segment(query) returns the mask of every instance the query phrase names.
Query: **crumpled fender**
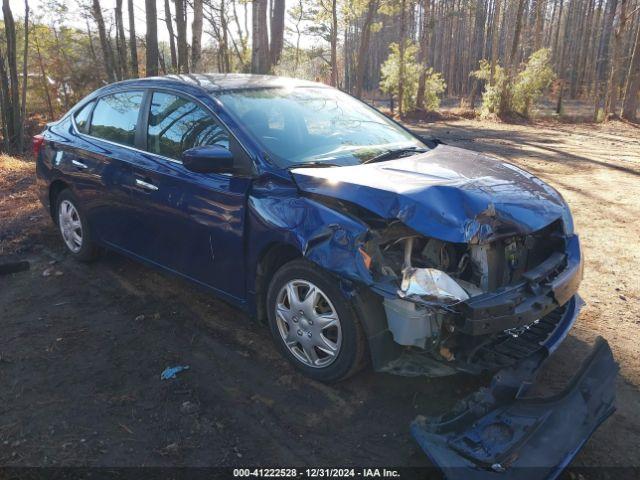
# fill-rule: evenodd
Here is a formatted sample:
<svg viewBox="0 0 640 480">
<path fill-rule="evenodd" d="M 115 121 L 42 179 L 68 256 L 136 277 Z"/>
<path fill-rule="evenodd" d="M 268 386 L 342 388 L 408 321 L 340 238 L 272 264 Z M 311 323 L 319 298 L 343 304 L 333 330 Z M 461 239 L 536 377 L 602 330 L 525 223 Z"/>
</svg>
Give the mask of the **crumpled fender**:
<svg viewBox="0 0 640 480">
<path fill-rule="evenodd" d="M 298 251 L 307 259 L 342 278 L 369 285 L 373 283 L 373 279 L 359 251 L 369 234 L 368 226 L 361 221 L 345 213 L 339 212 L 309 197 L 298 195 L 295 185 L 288 179 L 272 176 L 258 180 L 254 185 L 248 200 L 249 230 L 248 265 L 257 265 L 260 256 L 271 244 L 282 244 L 289 245 Z M 255 279 L 255 272 L 249 272 L 248 279 Z"/>
</svg>

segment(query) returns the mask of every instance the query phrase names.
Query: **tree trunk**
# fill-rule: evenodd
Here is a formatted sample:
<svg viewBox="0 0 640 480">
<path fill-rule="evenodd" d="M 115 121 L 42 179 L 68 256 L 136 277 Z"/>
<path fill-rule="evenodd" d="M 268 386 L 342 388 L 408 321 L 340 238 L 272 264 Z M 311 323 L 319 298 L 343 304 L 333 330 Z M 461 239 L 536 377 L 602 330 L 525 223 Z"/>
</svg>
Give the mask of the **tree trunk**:
<svg viewBox="0 0 640 480">
<path fill-rule="evenodd" d="M 270 69 L 270 62 L 268 38 L 267 21 L 268 0 L 253 0 L 252 5 L 252 50 L 251 73 L 267 74 Z"/>
<path fill-rule="evenodd" d="M 285 12 L 285 0 L 272 0 L 272 8 L 270 22 L 270 32 L 271 36 L 270 43 L 270 52 L 271 60 L 270 58 L 271 65 L 276 65 L 279 61 L 282 53 L 284 42 Z"/>
<path fill-rule="evenodd" d="M 116 46 L 118 54 L 118 68 L 121 72 L 121 78 L 129 78 L 128 67 L 127 52 L 122 9 L 123 0 L 116 0 L 115 14 L 116 30 Z"/>
<path fill-rule="evenodd" d="M 504 0 L 495 0 L 495 11 L 493 17 L 491 52 L 491 56 L 490 75 L 489 83 L 493 86 L 495 82 L 495 75 L 496 67 L 498 56 L 498 49 L 500 18 L 501 2 Z"/>
<path fill-rule="evenodd" d="M 424 0 L 422 8 L 422 28 L 419 49 L 419 56 L 418 60 L 421 67 L 421 70 L 419 78 L 416 102 L 416 107 L 419 109 L 424 109 L 424 101 L 426 78 L 426 73 L 428 65 L 429 32 L 428 24 L 430 21 L 430 0 Z"/>
<path fill-rule="evenodd" d="M 606 86 L 603 78 L 608 69 L 608 55 L 611 33 L 613 28 L 617 7 L 617 0 L 609 0 L 607 3 L 607 10 L 603 23 L 603 31 L 598 51 L 596 78 L 596 95 L 594 95 L 594 120 L 597 120 L 601 99 L 606 93 Z"/>
<path fill-rule="evenodd" d="M 101 47 L 103 54 L 107 76 L 109 82 L 114 82 L 116 78 L 113 54 L 110 41 L 107 35 L 101 7 L 99 0 L 93 0 L 92 7 L 92 13 L 98 27 L 98 29 Z"/>
<path fill-rule="evenodd" d="M 590 95 L 596 95 L 596 74 L 598 62 L 597 57 L 597 52 L 599 36 L 601 34 L 599 26 L 601 22 L 601 17 L 603 0 L 598 0 L 598 6 L 596 10 L 595 17 L 592 23 L 592 30 L 591 37 L 589 41 L 588 55 L 588 61 L 590 62 L 588 75 L 586 81 Z"/>
<path fill-rule="evenodd" d="M 636 36 L 625 91 L 622 113 L 622 118 L 633 122 L 637 122 L 638 98 L 640 94 L 640 26 L 636 35 Z"/>
<path fill-rule="evenodd" d="M 20 127 L 18 149 L 20 153 L 24 153 L 24 139 L 26 115 L 26 100 L 28 76 L 28 60 L 29 38 L 29 7 L 28 0 L 25 0 L 24 38 L 23 55 L 22 87 L 21 100 L 21 110 L 20 114 L 21 122 Z"/>
<path fill-rule="evenodd" d="M 10 130 L 13 124 L 13 111 L 10 96 L 10 84 L 8 75 L 6 69 L 6 65 L 2 50 L 0 48 L 0 101 L 2 117 L 0 124 L 2 128 L 4 152 L 11 153 L 11 145 L 10 141 L 14 134 Z"/>
<path fill-rule="evenodd" d="M 220 27 L 222 40 L 220 45 L 221 63 L 221 71 L 226 72 L 230 72 L 231 70 L 229 50 L 229 35 L 225 4 L 225 0 L 220 0 Z"/>
<path fill-rule="evenodd" d="M 534 52 L 540 49 L 542 45 L 542 35 L 544 23 L 544 12 L 546 8 L 546 0 L 536 0 L 535 19 L 535 25 L 534 48 Z"/>
<path fill-rule="evenodd" d="M 471 50 L 475 49 L 475 55 L 471 57 L 472 61 L 469 67 L 469 72 L 467 75 L 476 68 L 480 60 L 485 57 L 486 49 L 485 26 L 487 18 L 487 3 L 483 0 L 477 0 L 475 4 L 476 11 L 475 14 L 475 33 L 473 37 L 473 44 L 468 48 Z M 470 109 L 474 109 L 477 96 L 480 85 L 480 81 L 476 78 L 473 78 L 470 93 L 468 97 L 468 105 Z"/>
<path fill-rule="evenodd" d="M 157 29 L 157 21 L 156 0 L 145 0 L 146 32 L 146 76 L 158 76 L 158 63 L 159 59 Z"/>
<path fill-rule="evenodd" d="M 10 154 L 17 151 L 19 144 L 19 138 L 22 122 L 20 115 L 18 72 L 17 55 L 17 40 L 14 20 L 8 0 L 3 0 L 3 11 L 5 32 L 6 48 L 6 67 L 3 65 L 3 100 L 2 111 L 6 115 L 5 120 L 7 135 L 4 141 Z M 8 66 L 8 76 L 6 70 Z"/>
<path fill-rule="evenodd" d="M 338 30 L 337 7 L 337 0 L 331 0 L 331 17 L 332 19 L 330 37 L 331 58 L 330 56 L 331 69 L 330 84 L 335 87 L 338 85 L 338 67 L 337 52 Z"/>
<path fill-rule="evenodd" d="M 522 19 L 526 0 L 519 0 L 518 7 L 516 14 L 516 21 L 512 43 L 508 61 L 508 65 L 507 78 L 503 85 L 501 97 L 500 101 L 499 114 L 505 114 L 511 110 L 511 105 L 512 85 L 515 77 L 516 63 L 520 37 L 522 26 Z"/>
<path fill-rule="evenodd" d="M 400 118 L 405 114 L 403 105 L 404 93 L 405 59 L 406 41 L 405 43 L 406 33 L 406 0 L 401 0 L 400 5 L 400 34 L 399 57 L 399 66 L 398 95 L 398 111 Z"/>
<path fill-rule="evenodd" d="M 188 46 L 187 42 L 186 19 L 186 9 L 185 0 L 174 0 L 175 8 L 177 39 L 178 69 L 179 73 L 188 73 L 189 69 Z"/>
<path fill-rule="evenodd" d="M 617 114 L 616 108 L 618 103 L 620 78 L 622 70 L 622 57 L 623 53 L 622 44 L 623 35 L 625 31 L 627 19 L 626 12 L 627 0 L 620 0 L 619 4 L 620 6 L 619 22 L 615 32 L 612 56 L 612 62 L 611 69 L 607 85 L 604 110 L 604 120 L 607 121 L 609 113 Z"/>
<path fill-rule="evenodd" d="M 367 52 L 369 45 L 371 34 L 371 28 L 378 5 L 378 0 L 369 0 L 367 11 L 362 29 L 358 51 L 356 73 L 356 81 L 355 96 L 361 99 L 364 83 L 365 68 L 367 61 Z"/>
<path fill-rule="evenodd" d="M 36 49 L 36 55 L 37 53 L 39 67 L 41 74 L 42 87 L 44 91 L 48 109 L 49 116 L 49 120 L 53 120 L 55 116 L 51 96 L 49 90 L 49 84 L 43 60 L 37 35 L 34 35 L 34 42 Z"/>
<path fill-rule="evenodd" d="M 202 46 L 203 14 L 203 0 L 193 0 L 193 6 L 194 16 L 192 24 L 192 36 L 191 67 L 192 71 L 197 72 L 198 70 L 202 52 Z"/>
<path fill-rule="evenodd" d="M 131 72 L 132 76 L 136 78 L 139 77 L 137 45 L 135 30 L 135 24 L 134 7 L 133 0 L 128 0 L 129 31 L 129 44 L 130 64 Z"/>
<path fill-rule="evenodd" d="M 92 61 L 97 65 L 99 61 L 96 52 L 93 37 L 90 26 L 88 18 L 86 20 L 86 30 L 89 43 L 89 48 L 91 56 Z"/>
<path fill-rule="evenodd" d="M 243 34 L 243 30 L 241 27 L 239 17 L 237 11 L 237 3 L 235 0 L 231 0 L 234 21 L 236 28 L 237 37 L 240 44 L 241 49 L 236 48 L 236 52 L 240 66 L 241 71 L 246 71 L 245 58 L 246 51 L 248 46 L 247 43 L 247 36 Z M 246 9 L 246 2 L 244 2 L 244 6 Z"/>
<path fill-rule="evenodd" d="M 175 33 L 173 27 L 173 20 L 171 14 L 170 4 L 169 0 L 165 0 L 164 3 L 165 18 L 165 22 L 167 30 L 169 37 L 169 42 L 171 61 L 171 66 L 173 71 L 177 71 L 178 67 L 177 58 L 177 54 L 175 40 Z"/>
</svg>

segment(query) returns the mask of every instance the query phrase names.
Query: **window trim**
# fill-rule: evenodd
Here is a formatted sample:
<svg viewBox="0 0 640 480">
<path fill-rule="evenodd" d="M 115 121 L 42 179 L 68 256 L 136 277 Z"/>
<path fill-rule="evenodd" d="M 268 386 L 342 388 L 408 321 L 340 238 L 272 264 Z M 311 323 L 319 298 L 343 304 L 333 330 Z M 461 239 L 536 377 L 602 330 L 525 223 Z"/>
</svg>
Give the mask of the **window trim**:
<svg viewBox="0 0 640 480">
<path fill-rule="evenodd" d="M 164 160 L 178 164 L 183 165 L 182 161 L 163 156 L 146 150 L 146 143 L 144 149 L 140 149 L 136 141 L 136 146 L 124 145 L 85 133 L 80 132 L 77 127 L 75 120 L 75 114 L 87 104 L 94 101 L 94 107 L 101 98 L 113 94 L 131 91 L 142 91 L 144 96 L 139 114 L 143 114 L 143 118 L 138 120 L 138 124 L 136 128 L 136 140 L 138 135 L 138 130 L 142 130 L 146 136 L 149 110 L 143 110 L 145 103 L 147 97 L 151 98 L 150 92 L 157 91 L 170 93 L 184 97 L 196 103 L 207 111 L 227 132 L 229 136 L 231 136 L 244 152 L 251 164 L 251 171 L 246 175 L 252 178 L 258 176 L 259 170 L 254 157 L 228 126 L 212 109 L 190 93 L 182 92 L 169 87 L 162 87 L 147 86 L 139 88 L 122 87 L 87 100 L 69 112 L 69 115 L 74 133 L 79 136 L 99 141 L 163 159 Z M 93 115 L 93 110 L 92 108 L 91 119 Z"/>
</svg>

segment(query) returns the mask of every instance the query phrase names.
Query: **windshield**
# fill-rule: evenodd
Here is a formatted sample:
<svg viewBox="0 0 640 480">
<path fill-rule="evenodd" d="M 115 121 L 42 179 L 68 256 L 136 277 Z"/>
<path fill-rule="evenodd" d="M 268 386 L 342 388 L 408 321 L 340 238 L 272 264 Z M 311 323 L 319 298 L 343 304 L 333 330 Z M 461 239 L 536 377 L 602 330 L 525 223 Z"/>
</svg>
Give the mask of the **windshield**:
<svg viewBox="0 0 640 480">
<path fill-rule="evenodd" d="M 237 122 L 247 129 L 273 162 L 284 168 L 307 164 L 352 165 L 368 161 L 389 151 L 403 149 L 425 149 L 425 145 L 409 133 L 369 106 L 333 88 L 319 87 L 298 87 L 293 89 L 281 88 L 252 89 L 219 93 L 217 97 Z"/>
</svg>

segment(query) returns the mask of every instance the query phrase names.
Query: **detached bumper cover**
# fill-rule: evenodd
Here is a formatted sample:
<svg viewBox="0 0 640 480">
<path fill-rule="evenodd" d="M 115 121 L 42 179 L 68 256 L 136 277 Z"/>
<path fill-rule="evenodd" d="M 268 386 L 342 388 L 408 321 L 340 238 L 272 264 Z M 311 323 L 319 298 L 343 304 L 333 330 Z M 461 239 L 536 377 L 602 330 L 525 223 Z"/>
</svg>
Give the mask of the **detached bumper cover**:
<svg viewBox="0 0 640 480">
<path fill-rule="evenodd" d="M 528 359 L 516 368 L 504 370 L 495 375 L 491 387 L 469 397 L 451 414 L 436 419 L 419 417 L 411 425 L 412 434 L 422 449 L 449 479 L 555 478 L 568 465 L 597 427 L 615 411 L 615 380 L 618 368 L 607 342 L 599 337 L 592 351 L 568 386 L 561 394 L 547 398 L 525 398 L 524 394 L 530 385 L 536 371 L 547 355 Z"/>
</svg>

